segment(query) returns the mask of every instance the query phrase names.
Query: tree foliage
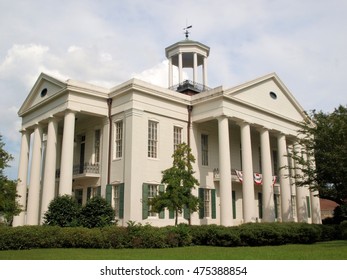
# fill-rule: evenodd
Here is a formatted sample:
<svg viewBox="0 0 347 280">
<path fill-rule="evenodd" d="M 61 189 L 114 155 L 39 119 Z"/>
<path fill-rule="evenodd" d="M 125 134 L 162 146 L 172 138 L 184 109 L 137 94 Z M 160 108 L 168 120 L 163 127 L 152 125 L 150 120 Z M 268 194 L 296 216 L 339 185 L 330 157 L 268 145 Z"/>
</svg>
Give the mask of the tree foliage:
<svg viewBox="0 0 347 280">
<path fill-rule="evenodd" d="M 90 228 L 99 227 L 103 227 L 112 224 L 115 216 L 114 211 L 111 206 L 107 203 L 105 199 L 99 196 L 94 197 L 89 200 L 83 207 L 80 207 L 77 202 L 72 196 L 68 195 L 63 195 L 57 197 L 50 202 L 47 212 L 44 215 L 44 224 L 48 225 L 64 227 L 72 227 L 81 226 Z"/>
<path fill-rule="evenodd" d="M 318 190 L 320 197 L 334 201 L 340 205 L 347 203 L 347 107 L 340 106 L 331 113 L 325 113 L 321 111 L 317 112 L 313 111 L 310 116 L 310 121 L 303 123 L 303 127 L 299 132 L 299 138 L 298 145 L 304 148 L 305 153 L 299 152 L 295 149 L 289 156 L 294 160 L 295 166 L 291 167 L 296 172 L 290 172 L 294 175 L 297 185 L 302 186 L 309 186 L 313 190 Z"/>
<path fill-rule="evenodd" d="M 113 223 L 115 217 L 115 213 L 113 209 L 107 202 L 105 199 L 99 196 L 94 196 L 96 197 L 91 198 L 81 210 L 80 217 L 80 224 L 85 227 L 91 228 L 98 227 L 103 227 L 109 225 Z"/>
<path fill-rule="evenodd" d="M 75 199 L 69 195 L 61 195 L 63 196 L 58 196 L 51 201 L 49 205 L 47 210 L 44 215 L 44 224 L 54 226 L 67 227 L 78 226 L 78 220 L 80 211 L 80 207 Z"/>
<path fill-rule="evenodd" d="M 185 143 L 181 143 L 176 149 L 172 156 L 173 160 L 173 166 L 161 172 L 163 174 L 161 183 L 166 184 L 166 190 L 152 199 L 151 204 L 155 212 L 160 212 L 167 208 L 175 213 L 175 226 L 178 222 L 178 214 L 182 213 L 185 208 L 189 215 L 198 210 L 199 203 L 199 199 L 192 194 L 192 190 L 200 184 L 193 175 L 194 173 L 192 165 L 195 161 L 194 157 L 191 153 L 191 149 Z"/>
<path fill-rule="evenodd" d="M 9 162 L 13 159 L 12 155 L 7 152 L 4 148 L 5 145 L 2 140 L 2 136 L 0 134 L 0 215 L 4 220 L 6 224 L 11 225 L 13 220 L 13 216 L 18 215 L 21 211 L 21 207 L 16 199 L 18 196 L 16 190 L 16 186 L 17 182 L 14 180 L 9 180 L 4 174 L 4 169 L 9 166 Z"/>
</svg>

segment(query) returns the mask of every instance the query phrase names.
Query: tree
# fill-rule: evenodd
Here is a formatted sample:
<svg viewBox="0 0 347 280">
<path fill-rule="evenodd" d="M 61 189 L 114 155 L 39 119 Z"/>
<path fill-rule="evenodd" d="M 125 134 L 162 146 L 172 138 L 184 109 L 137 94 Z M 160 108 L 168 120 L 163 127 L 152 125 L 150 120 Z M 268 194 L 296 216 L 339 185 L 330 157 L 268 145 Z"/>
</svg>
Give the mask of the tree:
<svg viewBox="0 0 347 280">
<path fill-rule="evenodd" d="M 17 182 L 14 180 L 9 180 L 4 174 L 4 169 L 9 166 L 9 162 L 13 159 L 12 155 L 5 151 L 4 146 L 5 145 L 2 140 L 2 135 L 0 135 L 0 217 L 4 217 L 3 218 L 6 224 L 11 225 L 13 220 L 13 216 L 18 215 L 21 211 L 21 204 L 20 206 L 16 199 L 18 196 L 16 190 L 16 186 Z"/>
<path fill-rule="evenodd" d="M 331 113 L 326 113 L 313 111 L 310 116 L 310 121 L 304 122 L 302 128 L 299 132 L 299 138 L 298 142 L 299 146 L 304 147 L 304 153 L 298 152 L 296 149 L 288 156 L 295 161 L 295 166 L 289 168 L 296 172 L 291 172 L 298 186 L 309 186 L 313 190 L 318 190 L 320 197 L 334 201 L 341 205 L 347 204 L 347 107 L 340 106 Z"/>
<path fill-rule="evenodd" d="M 49 205 L 47 210 L 44 215 L 44 224 L 48 225 L 64 227 L 71 227 L 80 225 L 78 219 L 79 219 L 80 207 L 77 202 L 72 196 L 68 195 L 59 195 L 51 201 Z"/>
<path fill-rule="evenodd" d="M 161 192 L 151 200 L 152 209 L 156 212 L 160 212 L 167 208 L 175 213 L 175 226 L 178 222 L 178 214 L 183 212 L 185 208 L 189 215 L 198 210 L 199 203 L 199 199 L 192 194 L 192 190 L 199 185 L 197 179 L 193 176 L 194 172 L 191 164 L 195 162 L 195 157 L 191 154 L 191 150 L 185 143 L 181 143 L 176 149 L 173 155 L 173 166 L 161 172 L 163 175 L 161 183 L 166 185 L 166 189 L 165 192 Z"/>
<path fill-rule="evenodd" d="M 95 196 L 88 201 L 81 211 L 80 218 L 80 224 L 85 227 L 91 228 L 98 227 L 103 227 L 109 225 L 113 223 L 115 217 L 115 213 L 113 209 L 107 202 L 105 199 L 99 196 Z"/>
</svg>

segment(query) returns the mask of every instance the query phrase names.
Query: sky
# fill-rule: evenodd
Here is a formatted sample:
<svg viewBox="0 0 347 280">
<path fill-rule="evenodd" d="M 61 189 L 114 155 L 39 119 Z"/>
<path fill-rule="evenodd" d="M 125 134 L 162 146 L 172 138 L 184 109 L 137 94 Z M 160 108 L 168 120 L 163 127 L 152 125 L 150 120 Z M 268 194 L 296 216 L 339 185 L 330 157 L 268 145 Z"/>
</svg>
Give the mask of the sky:
<svg viewBox="0 0 347 280">
<path fill-rule="evenodd" d="M 196 0 L 73 0 L 0 0 L 0 133 L 5 144 L 5 149 L 15 157 L 5 172 L 9 178 L 16 180 L 20 149 L 20 135 L 21 119 L 16 114 L 42 71 L 61 80 L 74 79 L 110 88 L 135 77 L 164 87 L 168 86 L 168 71 L 165 48 L 176 42 L 184 39 L 184 27 L 192 25 L 189 39 L 201 42 L 211 48 L 208 60 L 208 86 L 229 88 L 265 75 L 275 72 L 305 110 L 319 110 L 330 112 L 340 105 L 347 105 L 347 95 L 345 84 L 347 80 L 347 1 L 342 0 Z"/>
</svg>

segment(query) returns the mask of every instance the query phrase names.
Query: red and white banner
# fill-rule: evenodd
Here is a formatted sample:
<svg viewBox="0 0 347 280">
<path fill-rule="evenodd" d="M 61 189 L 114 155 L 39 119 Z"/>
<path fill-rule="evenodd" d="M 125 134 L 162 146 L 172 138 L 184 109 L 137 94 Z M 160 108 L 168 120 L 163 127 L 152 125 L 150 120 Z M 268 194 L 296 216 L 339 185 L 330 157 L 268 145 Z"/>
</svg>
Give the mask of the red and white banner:
<svg viewBox="0 0 347 280">
<path fill-rule="evenodd" d="M 254 183 L 258 185 L 261 185 L 263 183 L 262 180 L 262 174 L 260 173 L 254 173 L 253 175 Z M 236 174 L 238 178 L 241 183 L 243 182 L 243 175 L 242 171 L 238 170 L 235 169 Z M 275 184 L 277 180 L 277 176 L 273 176 L 272 181 L 273 185 Z"/>
</svg>

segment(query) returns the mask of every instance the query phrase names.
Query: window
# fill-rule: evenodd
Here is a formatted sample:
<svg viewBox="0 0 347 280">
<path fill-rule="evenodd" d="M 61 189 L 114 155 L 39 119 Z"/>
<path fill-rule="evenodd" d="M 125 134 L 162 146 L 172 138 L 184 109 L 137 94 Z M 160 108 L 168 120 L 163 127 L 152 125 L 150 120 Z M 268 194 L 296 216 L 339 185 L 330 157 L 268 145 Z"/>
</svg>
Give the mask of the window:
<svg viewBox="0 0 347 280">
<path fill-rule="evenodd" d="M 154 121 L 149 121 L 148 124 L 148 157 L 151 158 L 157 158 L 157 153 L 158 137 L 158 133 L 157 131 L 158 127 L 158 123 Z"/>
<path fill-rule="evenodd" d="M 96 129 L 98 130 L 95 130 L 94 137 L 94 155 L 95 155 L 94 159 L 94 163 L 97 164 L 100 162 L 100 129 Z"/>
<path fill-rule="evenodd" d="M 210 217 L 210 210 L 211 194 L 211 190 L 209 189 L 205 189 L 204 196 L 204 217 Z"/>
<path fill-rule="evenodd" d="M 114 158 L 120 158 L 122 157 L 122 153 L 123 129 L 123 122 L 122 120 L 115 122 L 115 143 Z"/>
<path fill-rule="evenodd" d="M 174 151 L 176 151 L 178 145 L 182 143 L 182 128 L 180 127 L 174 126 Z"/>
<path fill-rule="evenodd" d="M 214 189 L 199 188 L 198 192 L 199 198 L 199 200 L 203 202 L 201 206 L 203 207 L 199 207 L 199 219 L 208 218 L 216 219 L 217 214 L 216 213 L 216 190 Z"/>
<path fill-rule="evenodd" d="M 83 189 L 76 189 L 75 192 L 75 198 L 78 204 L 78 205 L 82 206 L 83 200 Z"/>
<path fill-rule="evenodd" d="M 157 213 L 152 211 L 152 205 L 150 205 L 151 200 L 157 195 L 158 190 L 157 185 L 148 184 L 148 216 L 151 217 L 156 217 L 157 215 Z"/>
<path fill-rule="evenodd" d="M 208 135 L 202 134 L 201 137 L 201 145 L 202 161 L 202 165 L 204 166 L 208 166 Z"/>
<path fill-rule="evenodd" d="M 259 219 L 262 219 L 263 217 L 263 208 L 262 197 L 262 193 L 260 192 L 258 192 L 258 215 Z"/>
<path fill-rule="evenodd" d="M 274 175 L 278 176 L 278 154 L 276 150 L 273 150 L 273 169 Z"/>
</svg>

